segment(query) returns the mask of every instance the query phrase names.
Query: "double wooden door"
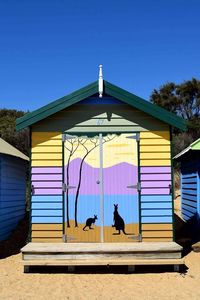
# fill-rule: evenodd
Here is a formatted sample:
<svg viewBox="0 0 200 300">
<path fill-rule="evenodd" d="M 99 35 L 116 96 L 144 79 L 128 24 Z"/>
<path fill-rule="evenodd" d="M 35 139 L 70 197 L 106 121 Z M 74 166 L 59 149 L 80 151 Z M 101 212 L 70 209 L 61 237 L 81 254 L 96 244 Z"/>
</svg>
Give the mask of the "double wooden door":
<svg viewBox="0 0 200 300">
<path fill-rule="evenodd" d="M 65 234 L 67 242 L 131 242 L 135 240 L 138 235 L 139 231 L 138 192 L 137 193 L 138 171 L 137 142 L 135 134 L 125 133 L 120 134 L 99 134 L 95 136 L 82 136 L 65 134 L 64 146 L 64 183 L 65 191 L 64 212 Z"/>
</svg>

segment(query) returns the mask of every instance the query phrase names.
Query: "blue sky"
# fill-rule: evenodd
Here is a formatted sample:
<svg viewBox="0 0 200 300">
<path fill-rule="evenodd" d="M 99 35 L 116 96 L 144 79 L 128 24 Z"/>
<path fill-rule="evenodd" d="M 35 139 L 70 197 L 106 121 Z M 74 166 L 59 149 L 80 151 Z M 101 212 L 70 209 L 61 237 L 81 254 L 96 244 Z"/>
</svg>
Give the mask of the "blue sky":
<svg viewBox="0 0 200 300">
<path fill-rule="evenodd" d="M 174 81 L 178 83 L 193 77 L 200 78 L 200 0 L 110 0 L 105 1 L 83 0 L 0 0 L 0 108 L 12 108 L 31 111 L 86 85 L 96 80 L 98 75 L 98 65 L 102 62 L 105 79 L 148 100 L 153 89 L 169 81 Z"/>
</svg>

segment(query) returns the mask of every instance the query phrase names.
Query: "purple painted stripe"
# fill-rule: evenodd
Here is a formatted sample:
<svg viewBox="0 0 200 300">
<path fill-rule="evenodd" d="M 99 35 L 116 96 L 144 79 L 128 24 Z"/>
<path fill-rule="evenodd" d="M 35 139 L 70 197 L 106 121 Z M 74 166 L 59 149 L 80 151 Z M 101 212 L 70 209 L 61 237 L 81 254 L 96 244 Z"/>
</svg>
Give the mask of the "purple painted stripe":
<svg viewBox="0 0 200 300">
<path fill-rule="evenodd" d="M 158 194 L 163 195 L 169 195 L 170 193 L 170 192 L 169 188 L 161 188 L 155 189 L 157 188 L 151 188 L 153 189 L 145 188 L 147 189 L 142 189 L 141 192 L 142 195 L 160 195 Z"/>
<path fill-rule="evenodd" d="M 56 189 L 35 189 L 34 195 L 62 195 L 62 189 L 58 189 L 54 188 Z"/>
<path fill-rule="evenodd" d="M 62 182 L 47 182 L 49 181 L 45 182 L 41 182 L 41 181 L 39 182 L 35 181 L 34 183 L 33 181 L 34 188 L 61 188 L 62 186 Z"/>
<path fill-rule="evenodd" d="M 144 188 L 169 188 L 169 186 L 171 183 L 171 181 L 142 181 L 141 183 L 141 187 Z"/>
<path fill-rule="evenodd" d="M 32 167 L 32 174 L 55 174 L 62 173 L 62 168 L 60 167 Z"/>
<path fill-rule="evenodd" d="M 144 180 L 152 181 L 167 180 L 171 180 L 171 174 L 141 174 L 141 181 L 146 181 Z"/>
<path fill-rule="evenodd" d="M 140 172 L 141 170 L 141 175 L 142 173 L 144 174 L 151 173 L 149 174 L 164 173 L 171 173 L 171 168 L 167 166 L 166 167 L 164 166 L 162 167 L 141 167 Z"/>
<path fill-rule="evenodd" d="M 43 175 L 39 174 L 33 174 L 32 177 L 32 181 L 52 181 L 56 180 L 58 181 L 62 181 L 62 174 L 41 174 Z"/>
</svg>

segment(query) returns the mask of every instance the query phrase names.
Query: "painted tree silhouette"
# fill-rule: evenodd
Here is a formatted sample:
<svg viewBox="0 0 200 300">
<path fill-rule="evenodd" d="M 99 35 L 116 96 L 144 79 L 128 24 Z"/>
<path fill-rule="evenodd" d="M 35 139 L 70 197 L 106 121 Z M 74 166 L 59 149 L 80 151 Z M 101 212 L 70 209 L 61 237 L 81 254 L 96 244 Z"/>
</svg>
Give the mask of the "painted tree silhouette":
<svg viewBox="0 0 200 300">
<path fill-rule="evenodd" d="M 82 178 L 82 174 L 83 164 L 86 158 L 93 150 L 99 146 L 99 136 L 92 138 L 85 138 L 79 139 L 79 142 L 85 150 L 85 155 L 84 155 L 80 164 L 79 171 L 79 177 L 78 184 L 76 192 L 75 201 L 75 216 L 74 214 L 75 220 L 75 227 L 78 227 L 77 215 L 78 207 L 78 200 L 81 184 Z M 117 136 L 115 135 L 113 136 L 107 136 L 102 138 L 102 144 L 109 142 L 115 138 Z M 89 150 L 85 145 L 88 140 L 89 140 L 92 145 L 92 146 Z"/>
<path fill-rule="evenodd" d="M 69 155 L 67 160 L 66 175 L 66 183 L 67 187 L 69 186 L 69 172 L 70 162 L 72 157 L 78 148 L 80 144 L 78 137 L 68 136 L 64 144 L 65 149 L 69 151 Z M 67 188 L 66 191 L 66 209 L 67 223 L 67 227 L 70 227 L 69 214 L 69 189 Z"/>
</svg>

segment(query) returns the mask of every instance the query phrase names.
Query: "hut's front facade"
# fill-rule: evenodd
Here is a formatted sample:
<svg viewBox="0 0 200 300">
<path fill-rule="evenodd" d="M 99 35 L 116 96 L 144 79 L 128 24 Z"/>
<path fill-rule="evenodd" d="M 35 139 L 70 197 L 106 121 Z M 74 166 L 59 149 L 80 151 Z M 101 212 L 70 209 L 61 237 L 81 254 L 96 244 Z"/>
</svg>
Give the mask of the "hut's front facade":
<svg viewBox="0 0 200 300">
<path fill-rule="evenodd" d="M 2 139 L 0 137 L 0 241 L 7 239 L 20 220 L 24 217 L 25 213 L 26 195 L 26 173 L 27 167 L 28 157 Z"/>
<path fill-rule="evenodd" d="M 186 125 L 182 119 L 132 94 L 104 81 L 103 90 L 99 95 L 99 84 L 96 82 L 19 119 L 16 126 L 19 130 L 28 126 L 31 130 L 31 178 L 32 184 L 31 217 L 31 242 L 65 242 L 69 243 L 88 242 L 95 243 L 102 242 L 106 243 L 119 242 L 168 242 L 173 241 L 173 190 L 171 158 L 171 128 L 174 126 L 184 130 Z"/>
</svg>

